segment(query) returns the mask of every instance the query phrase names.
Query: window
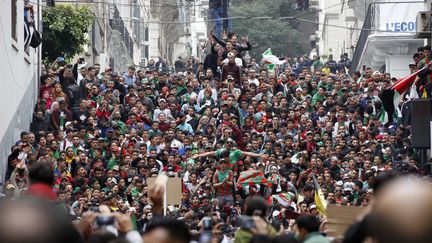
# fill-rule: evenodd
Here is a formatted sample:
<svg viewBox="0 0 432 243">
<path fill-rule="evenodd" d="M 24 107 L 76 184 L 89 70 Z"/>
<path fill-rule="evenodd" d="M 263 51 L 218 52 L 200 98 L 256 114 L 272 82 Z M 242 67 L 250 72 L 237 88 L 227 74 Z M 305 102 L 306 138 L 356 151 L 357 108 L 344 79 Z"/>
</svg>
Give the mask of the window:
<svg viewBox="0 0 432 243">
<path fill-rule="evenodd" d="M 17 41 L 17 0 L 11 0 L 11 35 L 14 40 Z"/>
</svg>

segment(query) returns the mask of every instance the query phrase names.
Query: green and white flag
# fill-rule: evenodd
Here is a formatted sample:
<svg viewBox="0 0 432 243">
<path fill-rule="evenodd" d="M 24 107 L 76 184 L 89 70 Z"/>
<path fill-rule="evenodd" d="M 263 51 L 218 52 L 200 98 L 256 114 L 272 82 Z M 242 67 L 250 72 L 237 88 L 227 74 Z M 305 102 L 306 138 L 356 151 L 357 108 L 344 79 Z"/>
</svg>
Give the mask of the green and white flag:
<svg viewBox="0 0 432 243">
<path fill-rule="evenodd" d="M 272 54 L 271 48 L 269 48 L 262 54 L 263 56 L 263 61 L 265 64 L 269 64 L 268 67 L 268 69 L 272 70 L 277 66 L 275 65 L 280 65 L 286 62 L 285 60 L 278 60 L 280 59 L 276 56 Z"/>
</svg>

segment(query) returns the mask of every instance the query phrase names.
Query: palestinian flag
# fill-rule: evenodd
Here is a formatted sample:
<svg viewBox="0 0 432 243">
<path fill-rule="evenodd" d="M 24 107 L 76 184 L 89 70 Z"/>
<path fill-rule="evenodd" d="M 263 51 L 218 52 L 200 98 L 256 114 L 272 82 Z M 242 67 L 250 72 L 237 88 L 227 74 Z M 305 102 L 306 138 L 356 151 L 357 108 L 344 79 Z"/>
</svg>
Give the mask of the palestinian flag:
<svg viewBox="0 0 432 243">
<path fill-rule="evenodd" d="M 273 55 L 271 49 L 269 48 L 262 54 L 263 58 L 263 62 L 266 64 L 270 64 L 268 65 L 268 69 L 272 70 L 275 69 L 276 65 L 280 65 L 286 62 L 285 60 L 279 60 L 279 58 L 277 56 Z"/>
<path fill-rule="evenodd" d="M 258 170 L 249 170 L 241 172 L 237 183 L 239 187 L 242 187 L 244 185 L 256 185 L 263 184 L 268 187 L 271 187 L 273 183 L 265 178 L 264 174 L 262 171 Z"/>
<path fill-rule="evenodd" d="M 327 205 L 327 203 L 322 192 L 320 187 L 314 174 L 313 177 L 313 181 L 315 189 L 314 197 L 314 201 L 318 212 L 323 215 L 327 215 L 326 209 Z"/>
<path fill-rule="evenodd" d="M 399 104 L 402 97 L 406 91 L 410 89 L 411 86 L 414 82 L 418 74 L 422 69 L 421 69 L 405 77 L 400 79 L 392 85 L 391 85 L 389 89 L 383 91 L 380 97 L 384 108 L 387 113 L 388 119 L 391 121 L 395 113 L 398 117 L 402 117 L 402 114 L 399 108 Z"/>
</svg>

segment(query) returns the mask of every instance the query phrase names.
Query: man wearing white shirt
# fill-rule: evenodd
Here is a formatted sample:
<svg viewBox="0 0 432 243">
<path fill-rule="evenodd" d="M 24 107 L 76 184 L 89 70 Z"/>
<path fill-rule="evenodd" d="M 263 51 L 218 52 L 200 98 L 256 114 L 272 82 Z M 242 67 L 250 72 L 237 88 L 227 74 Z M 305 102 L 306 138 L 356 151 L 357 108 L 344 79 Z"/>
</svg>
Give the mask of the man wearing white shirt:
<svg viewBox="0 0 432 243">
<path fill-rule="evenodd" d="M 59 145 L 61 146 L 59 147 L 60 151 L 64 151 L 67 147 L 73 146 L 73 130 L 71 129 L 67 129 L 66 132 L 66 137 Z"/>
<path fill-rule="evenodd" d="M 235 59 L 235 64 L 240 67 L 243 67 L 243 60 L 237 56 L 238 52 L 236 49 L 233 49 L 232 53 L 236 56 Z M 222 61 L 224 65 L 228 64 L 229 61 L 228 58 L 226 58 Z"/>
<path fill-rule="evenodd" d="M 259 84 L 259 80 L 256 77 L 256 70 L 254 69 L 250 69 L 248 74 L 249 74 L 248 80 L 249 84 L 254 83 L 258 88 Z"/>
<path fill-rule="evenodd" d="M 244 66 L 243 65 L 243 62 L 241 58 L 236 57 L 235 60 L 236 65 L 240 67 Z M 228 64 L 228 58 L 227 58 L 222 61 L 224 65 Z"/>
</svg>

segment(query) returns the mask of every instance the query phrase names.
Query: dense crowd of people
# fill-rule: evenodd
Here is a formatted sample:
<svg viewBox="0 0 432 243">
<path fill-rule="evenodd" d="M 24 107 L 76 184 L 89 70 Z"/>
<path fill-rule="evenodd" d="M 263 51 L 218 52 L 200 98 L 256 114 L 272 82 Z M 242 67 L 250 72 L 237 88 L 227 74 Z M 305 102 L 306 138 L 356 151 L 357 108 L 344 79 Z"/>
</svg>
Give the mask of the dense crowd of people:
<svg viewBox="0 0 432 243">
<path fill-rule="evenodd" d="M 383 173 L 427 175 L 419 162 L 418 151 L 411 147 L 409 115 L 381 120 L 383 111 L 379 94 L 397 80 L 388 73 L 381 73 L 366 67 L 350 76 L 346 71 L 351 62 L 345 53 L 337 63 L 331 55 L 325 60 L 315 57 L 286 58 L 286 63 L 271 68 L 255 59 L 245 60 L 242 54 L 252 48 L 247 36 L 241 39 L 234 32 L 224 41 L 212 33 L 207 56 L 201 62 L 192 58 L 185 63 L 180 57 L 172 68 L 162 59 L 150 62 L 147 68 L 131 66 L 123 73 L 108 67 L 101 69 L 100 65 L 87 66 L 80 57 L 72 65 L 58 60 L 47 68 L 41 80 L 40 93 L 29 132 L 22 132 L 19 140 L 12 146 L 4 188 L 6 198 L 17 199 L 24 195 L 36 195 L 61 202 L 72 221 L 84 224 L 101 211 L 130 215 L 131 223 L 117 215 L 121 228 L 135 229 L 145 237 L 158 237 L 155 226 L 161 227 L 171 234 L 180 236 L 167 242 L 184 242 L 193 239 L 203 242 L 269 242 L 329 242 L 319 233 L 325 233 L 325 215 L 317 204 L 315 193 L 320 190 L 327 204 L 367 207 L 373 195 L 377 177 Z M 181 203 L 167 206 L 167 216 L 182 220 L 151 223 L 162 218 L 162 212 L 151 197 L 148 179 L 162 174 L 182 178 Z M 413 71 L 430 61 L 430 47 L 422 48 L 408 68 Z M 54 176 L 44 180 L 43 186 L 32 178 L 48 177 L 39 164 L 47 165 Z M 181 235 L 178 230 L 187 228 L 189 233 Z M 410 98 L 401 99 L 401 105 L 408 103 Z"/>
</svg>

